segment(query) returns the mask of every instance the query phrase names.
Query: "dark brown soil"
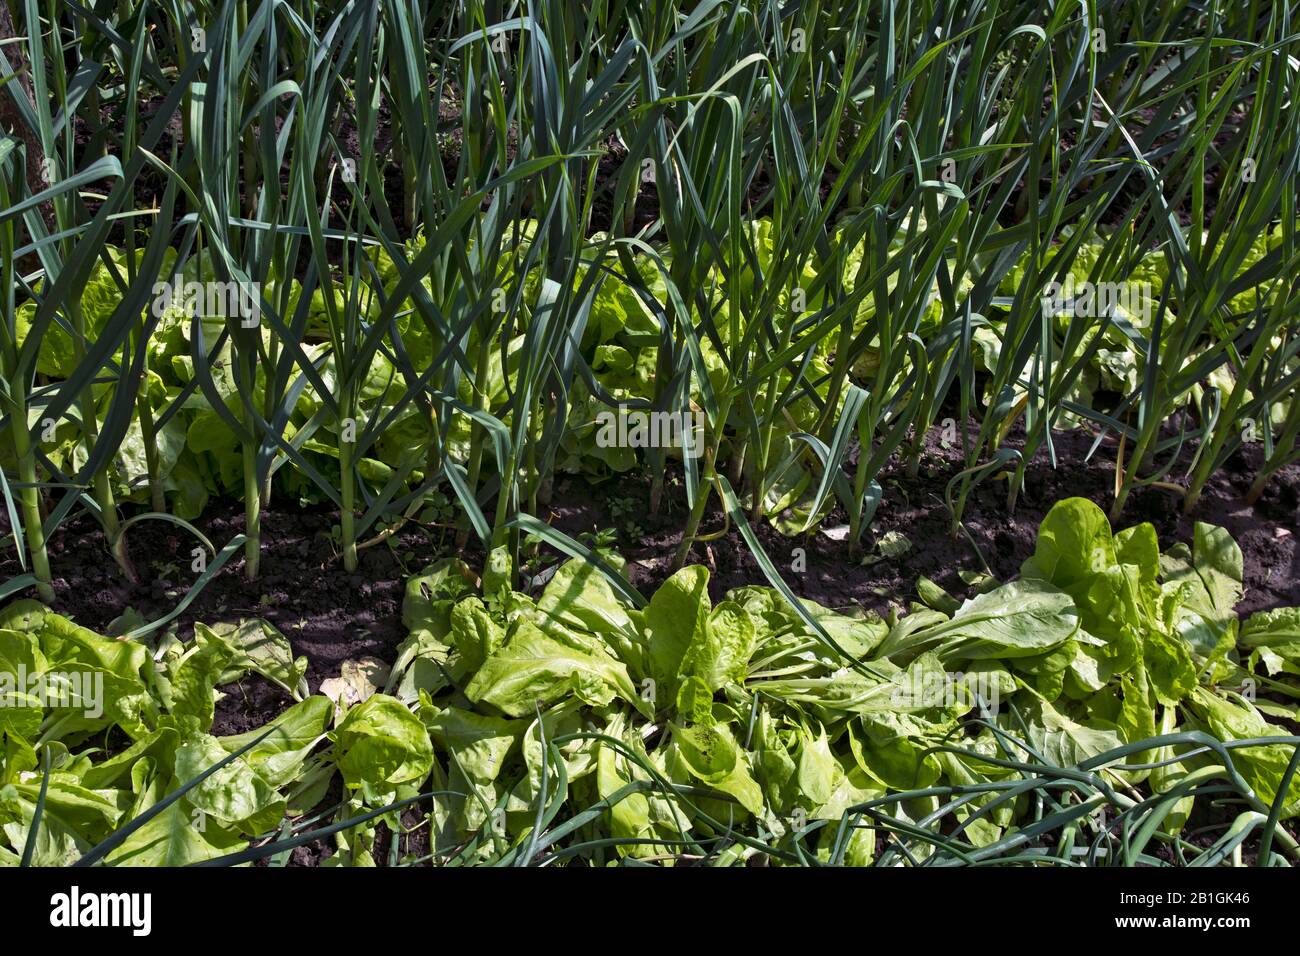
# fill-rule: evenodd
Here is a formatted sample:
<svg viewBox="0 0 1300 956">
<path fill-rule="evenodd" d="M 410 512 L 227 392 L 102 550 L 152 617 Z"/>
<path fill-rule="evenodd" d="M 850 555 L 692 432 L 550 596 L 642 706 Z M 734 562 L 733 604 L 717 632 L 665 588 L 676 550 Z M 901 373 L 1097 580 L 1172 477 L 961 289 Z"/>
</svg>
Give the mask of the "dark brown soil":
<svg viewBox="0 0 1300 956">
<path fill-rule="evenodd" d="M 1033 549 L 1038 522 L 1055 501 L 1078 494 L 1110 507 L 1114 451 L 1105 445 L 1085 463 L 1091 437 L 1081 432 L 1062 432 L 1054 437 L 1060 467 L 1052 469 L 1044 450 L 1031 462 L 1015 513 L 1006 511 L 1006 480 L 989 480 L 972 491 L 964 523 L 968 536 L 953 537 L 943 491 L 960 464 L 960 449 L 942 447 L 937 436 L 927 439 L 918 475 L 909 477 L 902 462 L 893 460 L 882 473 L 883 500 L 863 543 L 872 563 L 849 558 L 846 543 L 824 533 L 787 539 L 765 522 L 757 530 L 764 548 L 796 592 L 830 607 L 882 609 L 914 599 L 917 576 L 926 575 L 958 596 L 966 591 L 958 571 L 989 569 L 1002 580 L 1014 576 Z M 405 635 L 399 614 L 405 578 L 434 559 L 456 552 L 451 532 L 409 524 L 387 542 L 362 550 L 358 572 L 346 573 L 329 534 L 338 516 L 321 508 L 273 510 L 263 513 L 261 575 L 255 583 L 244 579 L 242 557 L 234 557 L 176 621 L 181 638 L 189 637 L 194 623 L 262 617 L 274 623 L 309 661 L 308 680 L 313 691 L 347 659 L 371 655 L 388 661 Z M 1211 480 L 1194 515 L 1182 515 L 1180 498 L 1162 489 L 1140 489 L 1131 496 L 1119 525 L 1152 521 L 1164 546 L 1191 539 L 1195 520 L 1225 526 L 1244 551 L 1245 593 L 1239 612 L 1300 604 L 1300 465 L 1282 470 L 1253 508 L 1241 499 L 1255 472 L 1259 451 L 1247 448 Z M 101 632 L 129 607 L 151 621 L 171 611 L 194 581 L 189 562 L 195 541 L 171 524 L 147 520 L 130 528 L 128 550 L 142 581 L 130 583 L 110 558 L 98 526 L 85 517 L 71 521 L 55 535 L 50 548 L 58 610 Z M 547 520 L 573 537 L 618 526 L 632 584 L 648 595 L 668 574 L 686 514 L 680 482 L 670 481 L 660 515 L 647 515 L 648 477 L 628 475 L 595 484 L 576 476 L 558 480 Z M 692 560 L 710 565 L 715 599 L 732 587 L 766 580 L 734 527 L 723 538 L 693 548 Z M 280 709 L 288 699 L 273 686 L 250 678 L 222 702 L 223 733 L 244 731 Z M 216 502 L 197 524 L 218 547 L 244 528 L 242 509 L 237 503 Z M 873 544 L 891 530 L 907 536 L 911 549 L 896 558 L 878 557 Z M 0 558 L 0 581 L 21 572 L 10 544 Z M 704 520 L 703 533 L 722 528 L 724 518 L 716 509 Z M 460 552 L 473 566 L 482 561 L 482 552 L 474 544 Z M 804 549 L 806 571 L 791 571 L 796 547 Z M 843 512 L 837 509 L 822 528 L 846 524 Z M 8 542 L 7 521 L 0 513 L 0 531 Z"/>
<path fill-rule="evenodd" d="M 1114 448 L 1104 445 L 1085 463 L 1093 436 L 1073 430 L 1053 436 L 1060 467 L 1053 469 L 1044 450 L 1030 463 L 1015 512 L 1006 511 L 1007 480 L 991 480 L 974 488 L 963 522 L 967 535 L 952 536 L 952 520 L 944 502 L 946 486 L 960 467 L 960 449 L 942 447 L 937 435 L 927 438 L 918 475 L 912 478 L 897 458 L 882 472 L 883 499 L 863 544 L 870 564 L 849 557 L 847 544 L 823 533 L 788 539 L 765 522 L 756 530 L 764 549 L 796 593 L 830 607 L 860 606 L 879 611 L 914 599 L 917 577 L 924 575 L 960 597 L 967 589 L 958 572 L 990 570 L 999 580 L 1013 577 L 1034 548 L 1038 524 L 1055 501 L 1074 496 L 1089 498 L 1108 510 L 1113 499 Z M 1124 526 L 1152 522 L 1164 547 L 1191 539 L 1196 520 L 1226 527 L 1240 546 L 1244 557 L 1244 597 L 1237 610 L 1243 614 L 1274 607 L 1300 605 L 1300 465 L 1280 471 L 1253 508 L 1242 500 L 1256 473 L 1260 452 L 1255 448 L 1235 456 L 1209 482 L 1193 515 L 1183 515 L 1179 496 L 1154 487 L 1132 493 L 1118 525 Z M 575 478 L 559 485 L 551 523 L 572 535 L 614 525 L 610 505 L 621 498 L 644 502 L 648 482 L 631 483 L 625 479 L 593 487 Z M 684 504 L 656 517 L 635 511 L 643 535 L 620 543 L 634 585 L 647 595 L 668 575 L 684 518 Z M 759 565 L 734 528 L 718 541 L 694 546 L 692 560 L 707 563 L 714 572 L 710 586 L 715 600 L 732 587 L 765 581 Z M 881 558 L 873 544 L 888 532 L 900 532 L 911 542 L 910 550 L 896 558 Z M 715 509 L 701 526 L 704 533 L 722 529 L 725 518 Z M 822 524 L 824 529 L 848 524 L 844 510 L 838 509 Z M 795 548 L 802 548 L 807 570 L 794 572 Z"/>
</svg>

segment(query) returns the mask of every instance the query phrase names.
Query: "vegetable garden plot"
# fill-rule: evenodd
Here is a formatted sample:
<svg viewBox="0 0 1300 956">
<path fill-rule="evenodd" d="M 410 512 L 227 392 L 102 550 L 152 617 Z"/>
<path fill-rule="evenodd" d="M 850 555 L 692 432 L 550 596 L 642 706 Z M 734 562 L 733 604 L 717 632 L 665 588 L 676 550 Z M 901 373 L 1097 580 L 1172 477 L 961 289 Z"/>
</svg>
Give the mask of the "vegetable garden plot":
<svg viewBox="0 0 1300 956">
<path fill-rule="evenodd" d="M 9 1 L 0 20 L 1 475 L 7 580 L 0 587 L 0 860 L 6 863 L 288 861 L 301 845 L 336 863 L 627 863 L 1076 864 L 1294 862 L 1295 664 L 1295 547 L 1300 426 L 1300 255 L 1296 241 L 1300 33 L 1287 3 L 1146 5 L 657 3 L 645 10 L 548 0 L 522 5 L 292 2 L 101 10 Z M 870 599 L 847 585 L 908 547 L 900 515 L 914 508 L 951 550 L 951 566 L 894 576 Z M 988 530 L 1029 508 L 1043 519 L 1022 567 Z M 277 705 L 227 734 L 222 709 L 247 679 Z M 1107 470 L 1107 487 L 1086 502 L 1039 473 Z M 591 491 L 602 525 L 566 522 L 566 485 Z M 846 590 L 805 601 L 808 552 Z M 285 565 L 280 527 L 313 527 L 301 553 L 329 559 Z M 323 649 L 309 638 L 319 615 L 355 632 Z M 316 574 L 350 597 L 303 600 Z M 1211 513 L 1245 532 L 1245 557 Z"/>
</svg>

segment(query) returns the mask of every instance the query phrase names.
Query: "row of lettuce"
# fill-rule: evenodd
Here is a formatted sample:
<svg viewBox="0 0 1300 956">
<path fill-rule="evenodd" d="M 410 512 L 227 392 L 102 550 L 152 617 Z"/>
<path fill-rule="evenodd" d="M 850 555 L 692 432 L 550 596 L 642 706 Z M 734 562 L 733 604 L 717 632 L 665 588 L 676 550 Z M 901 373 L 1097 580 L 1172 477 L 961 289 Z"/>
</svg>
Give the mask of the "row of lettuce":
<svg viewBox="0 0 1300 956">
<path fill-rule="evenodd" d="M 1300 697 L 1300 608 L 1234 615 L 1242 593 L 1242 556 L 1226 531 L 1198 524 L 1193 542 L 1161 549 L 1149 524 L 1115 533 L 1096 505 L 1072 498 L 1051 509 L 1018 580 L 971 579 L 972 597 L 961 601 L 923 578 L 910 611 L 887 618 L 788 600 L 768 587 L 745 586 L 712 603 L 707 569 L 687 565 L 644 601 L 587 562 L 564 562 L 536 596 L 514 591 L 500 575 L 480 578 L 458 559 L 443 559 L 409 581 L 402 615 L 411 632 L 390 668 L 352 661 L 317 694 L 308 694 L 305 660 L 265 621 L 196 628 L 193 641 L 101 637 L 31 600 L 12 603 L 0 618 L 0 863 L 68 864 L 88 855 L 114 865 L 188 864 L 266 856 L 277 862 L 326 825 L 326 864 L 657 861 L 885 864 L 1049 858 L 1109 847 L 1112 862 L 1184 861 L 1219 847 L 1227 860 L 1251 834 L 1293 861 L 1300 850 L 1286 825 L 1300 809 L 1294 785 L 1296 699 Z M 296 700 L 270 724 L 232 737 L 212 734 L 219 690 L 255 672 Z M 1226 844 L 1191 840 L 1188 818 L 1226 804 Z M 379 840 L 379 824 L 410 831 L 402 841 Z M 215 768 L 172 803 L 164 798 Z"/>
<path fill-rule="evenodd" d="M 642 409 L 699 408 L 703 399 L 743 386 L 744 400 L 730 404 L 718 455 L 733 458 L 735 481 L 759 454 L 745 448 L 752 434 L 762 436 L 764 469 L 754 510 L 787 530 L 801 529 L 825 515 L 844 486 L 821 480 L 830 454 L 846 448 L 835 436 L 855 433 L 855 422 L 841 423 L 848 386 L 859 383 L 870 392 L 881 354 L 873 295 L 860 296 L 840 331 L 826 335 L 830 286 L 813 262 L 805 267 L 800 285 L 778 299 L 800 331 L 786 338 L 785 363 L 775 373 L 746 379 L 736 366 L 764 363 L 763 340 L 745 323 L 711 322 L 690 333 L 664 327 L 665 314 L 647 303 L 670 307 L 664 255 L 632 257 L 634 281 L 613 255 L 587 263 L 577 282 L 599 271 L 576 350 L 587 375 L 570 372 L 550 406 L 565 428 L 552 464 L 555 471 L 599 478 L 633 469 L 648 453 L 623 443 L 599 441 L 599 415 L 613 404 Z M 292 499 L 321 500 L 320 475 L 338 472 L 341 446 L 356 442 L 357 429 L 374 431 L 353 465 L 371 495 L 391 485 L 411 491 L 431 474 L 433 444 L 462 467 L 477 457 L 469 477 L 482 481 L 500 448 L 485 421 L 512 428 L 526 334 L 544 285 L 536 270 L 518 276 L 509 270 L 525 257 L 531 229 L 523 230 L 491 296 L 521 310 L 517 322 L 469 326 L 458 359 L 448 359 L 448 345 L 408 301 L 359 384 L 357 421 L 328 413 L 327 400 L 335 388 L 332 324 L 350 308 L 374 319 L 399 280 L 392 259 L 380 249 L 358 283 L 332 284 L 333 303 L 327 304 L 318 285 L 304 305 L 297 278 L 255 292 L 288 316 L 305 314 L 301 350 L 314 374 L 297 371 L 275 387 L 290 393 L 287 415 L 277 416 L 265 393 L 267 375 L 282 359 L 273 329 L 263 322 L 252 408 L 268 408 L 266 427 L 279 429 L 279 445 L 265 441 L 276 486 Z M 147 364 L 136 413 L 109 466 L 116 500 L 161 503 L 182 519 L 198 517 L 212 495 L 244 496 L 246 479 L 239 435 L 229 422 L 245 418 L 245 390 L 224 329 L 235 319 L 189 307 L 178 293 L 147 340 Z M 1179 318 L 1164 253 L 1151 251 L 1124 280 L 1111 308 L 1091 292 L 1101 237 L 1080 243 L 1044 334 L 1064 343 L 1081 321 L 1089 330 L 1069 347 L 1086 358 L 1056 406 L 1055 427 L 1086 421 L 1120 430 L 1106 403 L 1143 393 L 1150 349 L 1173 348 Z M 1023 262 L 1003 278 L 987 315 L 970 317 L 958 335 L 934 288 L 914 337 L 923 347 L 915 356 L 885 342 L 899 368 L 895 412 L 912 416 L 902 451 L 915 461 L 962 364 L 993 371 L 1006 344 L 1001 333 L 1026 269 Z M 53 385 L 71 376 L 119 303 L 133 265 L 125 253 L 109 247 L 80 296 L 86 338 L 80 348 L 61 321 L 47 327 L 36 368 Z M 1263 441 L 1276 461 L 1289 460 L 1300 425 L 1300 410 L 1288 385 L 1300 369 L 1283 325 L 1270 333 L 1277 360 L 1266 381 L 1282 384 L 1256 402 L 1248 387 L 1226 427 L 1240 441 Z M 28 409 L 29 424 L 55 484 L 84 467 L 90 447 L 84 416 L 107 417 L 119 383 L 110 369 L 92 385 L 94 400 L 48 420 L 37 392 Z M 1000 418 L 992 433 L 1004 440 L 1048 375 L 1037 351 L 1025 353 L 1009 394 L 977 396 L 984 415 Z M 1192 376 L 1175 409 L 1211 421 L 1235 387 L 1240 364 L 1214 361 L 1203 377 Z M 447 416 L 411 399 L 405 367 L 434 382 L 454 381 L 455 395 L 443 395 Z M 1280 286 L 1248 287 L 1226 301 L 1238 320 L 1276 304 Z M 721 270 L 707 296 L 719 314 L 727 314 L 728 276 L 763 275 L 772 265 L 761 260 L 753 270 Z M 665 334 L 677 352 L 693 352 L 708 371 L 709 382 L 683 377 L 677 360 L 663 362 Z M 833 268 L 847 282 L 838 293 L 852 297 L 862 258 L 860 247 L 837 252 Z M 1179 357 L 1179 368 L 1158 370 L 1164 380 L 1191 369 L 1225 342 L 1211 338 Z M 1241 268 L 1243 274 L 1283 241 L 1280 227 L 1259 237 Z M 174 278 L 174 288 L 211 278 L 190 257 Z M 751 223 L 755 250 L 771 252 L 770 220 Z M 16 310 L 20 343 L 36 312 L 34 301 Z M 431 363 L 467 364 L 453 376 L 426 376 Z M 538 433 L 555 426 L 554 415 L 529 416 L 527 428 Z M 12 474 L 14 445 L 6 432 L 0 462 Z M 955 277 L 959 295 L 971 292 L 973 277 Z M 160 274 L 173 272 L 176 253 L 168 251 Z M 878 397 L 852 405 L 855 416 Z M 913 403 L 911 392 L 938 390 Z M 859 439 L 880 440 L 866 428 Z"/>
</svg>

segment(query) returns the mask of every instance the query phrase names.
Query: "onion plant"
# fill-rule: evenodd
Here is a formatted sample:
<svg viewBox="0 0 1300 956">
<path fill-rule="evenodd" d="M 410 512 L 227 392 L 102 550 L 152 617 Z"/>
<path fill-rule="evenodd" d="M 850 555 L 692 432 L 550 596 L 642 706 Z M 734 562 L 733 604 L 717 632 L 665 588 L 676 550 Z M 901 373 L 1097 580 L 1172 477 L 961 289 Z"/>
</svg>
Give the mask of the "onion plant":
<svg viewBox="0 0 1300 956">
<path fill-rule="evenodd" d="M 1172 459 L 1161 465 L 1156 456 L 1194 436 L 1203 443 L 1184 493 L 1184 507 L 1193 508 L 1229 431 L 1241 428 L 1237 416 L 1249 387 L 1260 388 L 1256 373 L 1264 368 L 1275 338 L 1293 326 L 1297 309 L 1294 242 L 1295 176 L 1300 149 L 1300 132 L 1294 118 L 1284 115 L 1297 92 L 1300 75 L 1279 44 L 1289 25 L 1285 8 L 1275 5 L 1267 18 L 1259 45 L 1241 52 L 1204 43 L 1198 56 L 1182 58 L 1168 77 L 1175 91 L 1184 91 L 1192 129 L 1179 140 L 1164 166 L 1188 172 L 1168 196 L 1149 168 L 1145 171 L 1158 207 L 1167 210 L 1188 199 L 1196 217 L 1206 202 L 1191 181 L 1212 162 L 1219 167 L 1220 183 L 1215 210 L 1202 233 L 1197 225 L 1185 234 L 1171 213 L 1164 215 L 1168 272 L 1150 337 L 1143 350 L 1142 388 L 1135 398 L 1136 427 L 1124 431 L 1132 446 L 1121 467 L 1114 510 L 1117 514 L 1134 487 L 1160 480 L 1170 469 Z M 1162 438 L 1161 428 L 1211 374 L 1224 368 L 1236 381 L 1219 415 L 1202 404 L 1199 423 L 1181 427 L 1176 437 Z M 1214 137 L 1235 107 L 1247 100 L 1255 104 L 1249 119 L 1226 144 L 1217 144 Z M 1269 250 L 1259 264 L 1248 261 L 1252 249 L 1281 220 L 1290 218 L 1286 241 Z M 1255 306 L 1238 312 L 1232 303 L 1254 289 Z M 1155 124 L 1131 148 L 1141 149 L 1159 133 Z M 1280 277 L 1272 282 L 1260 281 L 1267 273 Z"/>
</svg>

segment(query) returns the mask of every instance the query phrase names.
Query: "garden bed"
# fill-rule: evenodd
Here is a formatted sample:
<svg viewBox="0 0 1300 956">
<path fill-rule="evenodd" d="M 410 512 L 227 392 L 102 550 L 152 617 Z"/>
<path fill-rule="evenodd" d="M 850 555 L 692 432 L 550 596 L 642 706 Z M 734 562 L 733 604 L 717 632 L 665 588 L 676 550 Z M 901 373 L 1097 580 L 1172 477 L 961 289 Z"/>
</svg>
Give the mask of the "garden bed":
<svg viewBox="0 0 1300 956">
<path fill-rule="evenodd" d="M 648 14 L 614 5 L 340 4 L 86 11 L 0 3 L 0 369 L 0 865 L 351 865 L 1204 866 L 1300 864 L 1300 266 L 1295 160 L 1300 148 L 1300 37 L 1282 0 L 1245 6 L 1001 3 L 665 3 Z"/>
</svg>

